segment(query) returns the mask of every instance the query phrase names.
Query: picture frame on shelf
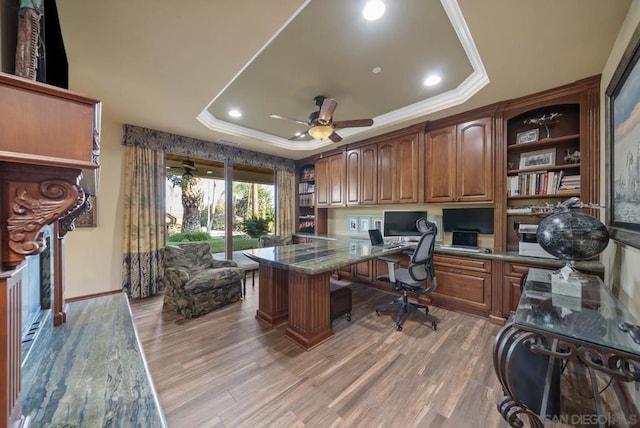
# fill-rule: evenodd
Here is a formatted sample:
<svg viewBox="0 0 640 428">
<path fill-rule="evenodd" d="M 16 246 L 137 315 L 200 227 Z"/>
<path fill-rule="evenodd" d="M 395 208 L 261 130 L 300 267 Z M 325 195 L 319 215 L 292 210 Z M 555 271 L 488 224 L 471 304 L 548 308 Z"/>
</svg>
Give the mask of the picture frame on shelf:
<svg viewBox="0 0 640 428">
<path fill-rule="evenodd" d="M 546 167 L 555 165 L 555 148 L 548 149 L 540 150 L 530 152 L 522 153 L 520 156 L 519 169 L 538 169 Z"/>
<path fill-rule="evenodd" d="M 612 239 L 636 248 L 640 248 L 640 190 L 634 183 L 640 182 L 640 171 L 638 167 L 638 156 L 640 152 L 640 119 L 635 113 L 640 103 L 640 61 L 640 26 L 635 31 L 617 67 L 605 92 L 605 122 L 606 190 L 606 210 L 605 221 Z"/>
<path fill-rule="evenodd" d="M 361 216 L 358 219 L 359 228 L 359 232 L 364 233 L 366 233 L 370 228 L 370 224 L 371 224 L 369 215 L 365 217 Z"/>
<path fill-rule="evenodd" d="M 359 231 L 359 221 L 357 216 L 347 216 L 347 231 L 350 233 L 358 233 Z"/>
<path fill-rule="evenodd" d="M 533 129 L 526 131 L 518 133 L 516 137 L 516 144 L 518 144 L 529 143 L 538 141 L 539 137 L 539 129 L 535 128 L 537 129 Z"/>
</svg>

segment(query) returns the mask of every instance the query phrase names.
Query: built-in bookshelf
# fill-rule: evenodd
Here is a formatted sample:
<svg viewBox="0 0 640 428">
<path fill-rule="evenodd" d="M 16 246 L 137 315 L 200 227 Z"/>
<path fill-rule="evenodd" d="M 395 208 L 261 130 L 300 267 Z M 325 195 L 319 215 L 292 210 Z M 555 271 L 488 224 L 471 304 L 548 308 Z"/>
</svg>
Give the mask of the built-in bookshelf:
<svg viewBox="0 0 640 428">
<path fill-rule="evenodd" d="M 298 214 L 297 231 L 304 233 L 314 233 L 316 228 L 315 217 L 315 206 L 316 202 L 315 195 L 315 169 L 314 165 L 305 165 L 299 170 L 298 191 Z"/>
</svg>

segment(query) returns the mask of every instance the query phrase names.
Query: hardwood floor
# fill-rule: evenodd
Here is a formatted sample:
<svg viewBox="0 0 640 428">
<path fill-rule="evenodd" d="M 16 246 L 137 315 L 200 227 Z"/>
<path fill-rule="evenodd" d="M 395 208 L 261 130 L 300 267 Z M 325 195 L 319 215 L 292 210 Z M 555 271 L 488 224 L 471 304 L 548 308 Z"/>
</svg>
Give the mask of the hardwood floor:
<svg viewBox="0 0 640 428">
<path fill-rule="evenodd" d="M 162 296 L 132 302 L 132 311 L 148 364 L 169 427 L 289 427 L 293 426 L 324 427 L 406 427 L 506 427 L 495 407 L 502 392 L 493 370 L 491 355 L 493 338 L 498 328 L 485 320 L 437 308 L 430 311 L 439 322 L 437 332 L 414 316 L 407 317 L 402 332 L 395 331 L 393 313 L 374 314 L 373 305 L 390 301 L 392 295 L 362 285 L 352 284 L 354 305 L 351 323 L 343 317 L 334 322 L 335 337 L 310 352 L 303 351 L 284 337 L 284 327 L 264 329 L 254 317 L 257 307 L 258 285 L 253 289 L 248 283 L 246 299 L 196 319 L 188 320 L 173 312 L 162 309 Z"/>
</svg>

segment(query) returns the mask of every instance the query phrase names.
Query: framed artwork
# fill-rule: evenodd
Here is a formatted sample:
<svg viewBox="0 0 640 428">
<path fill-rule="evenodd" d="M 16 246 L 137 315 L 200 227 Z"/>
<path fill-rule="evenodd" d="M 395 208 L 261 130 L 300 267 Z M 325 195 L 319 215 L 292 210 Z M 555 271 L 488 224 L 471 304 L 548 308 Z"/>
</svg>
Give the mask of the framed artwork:
<svg viewBox="0 0 640 428">
<path fill-rule="evenodd" d="M 359 229 L 360 233 L 366 233 L 370 228 L 370 216 L 362 217 L 363 216 L 359 217 Z"/>
<path fill-rule="evenodd" d="M 640 65 L 638 60 L 640 56 L 640 28 L 637 28 L 606 90 L 606 150 L 607 182 L 606 186 L 607 196 L 606 223 L 612 239 L 640 249 L 640 115 Z"/>
<path fill-rule="evenodd" d="M 371 222 L 372 222 L 371 227 L 373 229 L 377 229 L 381 231 L 383 230 L 383 219 L 378 217 L 372 217 Z"/>
<path fill-rule="evenodd" d="M 541 150 L 530 152 L 522 153 L 520 156 L 520 160 L 519 169 L 538 168 L 548 166 L 555 166 L 555 148 L 551 148 L 549 149 Z"/>
<path fill-rule="evenodd" d="M 96 204 L 96 197 L 93 195 L 89 195 L 88 198 L 91 206 L 91 210 L 78 216 L 74 221 L 74 225 L 77 227 L 97 227 L 96 218 L 96 213 L 97 209 Z"/>
<path fill-rule="evenodd" d="M 534 142 L 538 141 L 539 135 L 539 130 L 538 128 L 523 132 L 517 134 L 516 139 L 516 144 L 518 144 Z"/>
<path fill-rule="evenodd" d="M 436 224 L 437 230 L 436 238 L 436 242 L 441 242 L 444 240 L 444 236 L 442 219 L 442 215 L 437 215 L 427 214 L 427 219 L 428 221 Z"/>
<path fill-rule="evenodd" d="M 358 228 L 359 224 L 357 216 L 348 216 L 347 219 L 347 231 L 350 233 L 358 233 L 359 229 Z"/>
</svg>

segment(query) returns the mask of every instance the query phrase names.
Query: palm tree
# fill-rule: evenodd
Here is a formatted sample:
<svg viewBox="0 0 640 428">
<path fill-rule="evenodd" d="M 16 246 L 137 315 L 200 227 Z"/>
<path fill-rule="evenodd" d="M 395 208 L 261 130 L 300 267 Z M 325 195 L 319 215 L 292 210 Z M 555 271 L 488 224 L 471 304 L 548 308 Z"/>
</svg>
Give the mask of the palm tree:
<svg viewBox="0 0 640 428">
<path fill-rule="evenodd" d="M 200 183 L 200 179 L 189 174 L 185 174 L 182 178 L 182 193 L 183 215 L 182 227 L 181 232 L 186 233 L 199 232 L 201 227 L 200 208 L 203 197 L 203 192 Z"/>
</svg>

